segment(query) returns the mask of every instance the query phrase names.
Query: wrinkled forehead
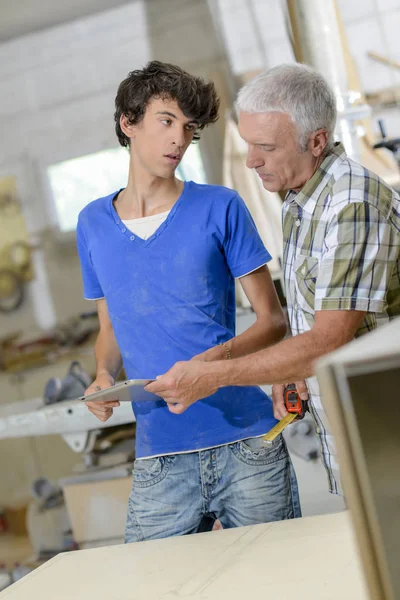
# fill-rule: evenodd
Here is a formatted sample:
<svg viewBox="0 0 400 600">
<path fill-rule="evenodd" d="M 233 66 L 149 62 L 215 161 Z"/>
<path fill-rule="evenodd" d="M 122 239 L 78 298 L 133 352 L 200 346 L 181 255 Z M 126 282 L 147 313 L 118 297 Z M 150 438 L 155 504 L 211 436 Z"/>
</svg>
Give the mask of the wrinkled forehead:
<svg viewBox="0 0 400 600">
<path fill-rule="evenodd" d="M 239 114 L 238 129 L 241 136 L 247 143 L 256 144 L 275 144 L 279 141 L 289 140 L 295 136 L 296 128 L 289 113 L 277 112 L 251 113 L 241 111 Z"/>
</svg>

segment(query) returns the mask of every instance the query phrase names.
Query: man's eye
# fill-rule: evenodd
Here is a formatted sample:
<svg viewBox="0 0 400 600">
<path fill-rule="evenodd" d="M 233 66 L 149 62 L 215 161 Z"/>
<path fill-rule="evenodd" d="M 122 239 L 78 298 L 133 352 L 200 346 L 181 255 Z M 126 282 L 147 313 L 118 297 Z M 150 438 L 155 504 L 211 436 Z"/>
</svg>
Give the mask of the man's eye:
<svg viewBox="0 0 400 600">
<path fill-rule="evenodd" d="M 196 129 L 196 125 L 192 125 L 188 124 L 190 125 L 186 125 L 186 129 L 189 131 L 194 131 Z"/>
<path fill-rule="evenodd" d="M 161 122 L 164 124 L 169 125 L 171 122 L 171 120 L 169 119 L 163 119 Z"/>
<path fill-rule="evenodd" d="M 275 150 L 277 148 L 273 147 L 267 146 L 262 146 L 263 150 L 268 151 L 266 152 L 271 152 Z"/>
</svg>

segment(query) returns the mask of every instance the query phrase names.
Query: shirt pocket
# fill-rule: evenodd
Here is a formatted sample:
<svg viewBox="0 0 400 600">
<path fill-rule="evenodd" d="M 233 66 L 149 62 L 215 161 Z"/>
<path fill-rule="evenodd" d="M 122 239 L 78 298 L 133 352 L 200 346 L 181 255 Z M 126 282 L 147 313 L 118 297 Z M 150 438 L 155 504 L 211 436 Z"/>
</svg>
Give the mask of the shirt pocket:
<svg viewBox="0 0 400 600">
<path fill-rule="evenodd" d="M 315 257 L 300 255 L 296 257 L 294 264 L 294 271 L 295 277 L 298 307 L 305 313 L 314 315 L 316 284 L 319 273 L 319 259 Z"/>
</svg>

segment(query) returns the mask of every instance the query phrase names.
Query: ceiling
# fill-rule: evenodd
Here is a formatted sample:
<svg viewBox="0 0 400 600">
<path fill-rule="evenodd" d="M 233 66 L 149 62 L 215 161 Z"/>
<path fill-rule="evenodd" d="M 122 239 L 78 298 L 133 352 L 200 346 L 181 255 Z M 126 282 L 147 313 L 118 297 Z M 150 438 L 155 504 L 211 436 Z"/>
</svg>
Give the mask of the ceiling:
<svg viewBox="0 0 400 600">
<path fill-rule="evenodd" d="M 57 25 L 122 5 L 132 0 L 0 0 L 0 43 L 7 41 L 14 38 Z"/>
</svg>

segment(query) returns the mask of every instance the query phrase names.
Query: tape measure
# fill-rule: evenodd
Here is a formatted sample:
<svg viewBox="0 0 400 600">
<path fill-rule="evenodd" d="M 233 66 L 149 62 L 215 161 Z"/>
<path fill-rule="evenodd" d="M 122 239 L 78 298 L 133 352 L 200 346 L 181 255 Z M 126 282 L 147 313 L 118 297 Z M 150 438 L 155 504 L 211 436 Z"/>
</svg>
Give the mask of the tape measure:
<svg viewBox="0 0 400 600">
<path fill-rule="evenodd" d="M 290 424 L 297 418 L 297 415 L 293 413 L 288 413 L 285 417 L 274 426 L 262 439 L 266 442 L 271 442 Z"/>
<path fill-rule="evenodd" d="M 306 403 L 299 398 L 295 384 L 289 384 L 284 391 L 284 400 L 286 409 L 289 413 L 280 421 L 262 438 L 264 442 L 270 443 L 290 424 L 295 420 L 299 420 L 303 418 L 307 409 Z"/>
</svg>

